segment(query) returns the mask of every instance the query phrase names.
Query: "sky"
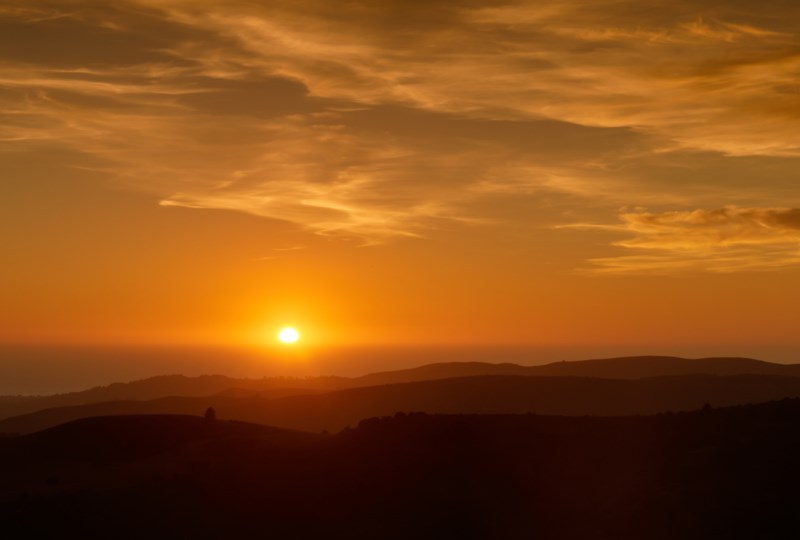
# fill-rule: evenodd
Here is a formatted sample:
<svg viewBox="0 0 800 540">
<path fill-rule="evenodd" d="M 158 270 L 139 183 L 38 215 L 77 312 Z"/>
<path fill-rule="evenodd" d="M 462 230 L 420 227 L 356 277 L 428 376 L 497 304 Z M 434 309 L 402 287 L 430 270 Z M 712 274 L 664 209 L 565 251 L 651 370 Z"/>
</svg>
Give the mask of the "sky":
<svg viewBox="0 0 800 540">
<path fill-rule="evenodd" d="M 800 299 L 800 8 L 796 0 L 702 0 L 414 1 L 3 0 L 0 14 L 0 345 L 99 345 L 275 346 L 275 333 L 286 324 L 299 328 L 305 348 L 365 346 L 476 346 L 562 348 L 681 354 L 736 353 L 783 361 L 800 357 L 797 312 Z"/>
</svg>

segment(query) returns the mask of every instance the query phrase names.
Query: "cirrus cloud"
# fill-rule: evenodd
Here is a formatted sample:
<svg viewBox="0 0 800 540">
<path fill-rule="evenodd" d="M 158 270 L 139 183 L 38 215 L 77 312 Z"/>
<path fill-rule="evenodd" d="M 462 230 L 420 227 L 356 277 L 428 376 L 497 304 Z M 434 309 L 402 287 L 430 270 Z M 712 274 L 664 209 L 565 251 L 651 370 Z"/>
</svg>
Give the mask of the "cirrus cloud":
<svg viewBox="0 0 800 540">
<path fill-rule="evenodd" d="M 423 234 L 451 224 L 499 222 L 523 198 L 534 211 L 514 214 L 517 221 L 558 221 L 563 210 L 588 221 L 614 211 L 620 204 L 670 204 L 701 208 L 709 201 L 765 208 L 792 179 L 800 154 L 797 75 L 800 64 L 797 30 L 800 11 L 790 0 L 766 0 L 755 9 L 751 2 L 710 0 L 658 3 L 643 11 L 633 0 L 600 0 L 589 5 L 579 0 L 414 2 L 395 0 L 341 4 L 319 0 L 295 1 L 125 0 L 115 3 L 68 0 L 8 0 L 0 10 L 1 36 L 12 53 L 0 62 L 0 142 L 2 149 L 68 147 L 89 157 L 90 166 L 132 189 L 149 191 L 165 206 L 228 209 L 291 222 L 313 232 L 357 237 L 366 244 Z M 759 159 L 758 178 L 733 180 L 715 165 L 696 165 L 710 154 L 718 160 Z M 661 181 L 665 167 L 707 168 L 678 183 Z M 774 168 L 770 181 L 760 180 L 767 166 Z M 633 231 L 643 239 L 657 236 Z"/>
<path fill-rule="evenodd" d="M 614 242 L 615 246 L 638 252 L 637 254 L 591 259 L 595 266 L 589 272 L 618 274 L 633 273 L 666 273 L 678 271 L 696 271 L 726 272 L 779 269 L 800 264 L 800 208 L 751 208 L 725 207 L 720 209 L 708 210 L 702 209 L 656 213 L 642 211 L 624 212 L 619 216 L 623 224 L 615 225 L 576 224 L 572 227 L 631 233 L 634 237 Z"/>
</svg>

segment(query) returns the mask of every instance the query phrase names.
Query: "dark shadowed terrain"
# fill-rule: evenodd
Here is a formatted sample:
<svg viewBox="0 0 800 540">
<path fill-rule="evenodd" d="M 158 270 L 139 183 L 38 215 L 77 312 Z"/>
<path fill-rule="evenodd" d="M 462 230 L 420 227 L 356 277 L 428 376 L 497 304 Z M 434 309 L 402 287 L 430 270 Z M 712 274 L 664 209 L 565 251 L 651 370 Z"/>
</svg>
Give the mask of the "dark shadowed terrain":
<svg viewBox="0 0 800 540">
<path fill-rule="evenodd" d="M 795 495 L 800 476 L 800 400 L 784 400 L 759 405 L 640 417 L 562 417 L 539 415 L 446 415 L 404 414 L 361 421 L 356 428 L 331 435 L 312 435 L 249 424 L 184 416 L 127 416 L 83 419 L 28 436 L 0 439 L 0 522 L 8 538 L 499 538 L 612 538 L 625 539 L 794 538 L 800 524 L 800 501 Z"/>
<path fill-rule="evenodd" d="M 800 398 L 799 366 L 735 358 L 688 360 L 663 356 L 568 362 L 532 367 L 511 364 L 449 363 L 353 378 L 271 379 L 233 379 L 221 376 L 159 377 L 55 396 L 3 398 L 0 412 L 28 411 L 0 420 L 0 532 L 8 538 L 230 538 L 633 539 L 792 538 L 800 527 L 800 503 L 795 495 L 800 478 Z M 197 417 L 210 406 L 216 410 L 216 420 Z"/>
</svg>

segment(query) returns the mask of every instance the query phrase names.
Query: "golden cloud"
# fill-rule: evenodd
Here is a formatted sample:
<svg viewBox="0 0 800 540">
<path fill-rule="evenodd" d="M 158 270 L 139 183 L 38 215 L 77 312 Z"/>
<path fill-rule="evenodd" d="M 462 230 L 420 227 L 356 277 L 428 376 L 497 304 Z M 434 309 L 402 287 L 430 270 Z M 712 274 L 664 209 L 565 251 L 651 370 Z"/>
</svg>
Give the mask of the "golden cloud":
<svg viewBox="0 0 800 540">
<path fill-rule="evenodd" d="M 132 188 L 152 192 L 164 205 L 226 209 L 290 221 L 317 233 L 353 235 L 368 243 L 421 234 L 445 222 L 482 222 L 503 215 L 502 204 L 516 198 L 565 197 L 591 214 L 624 204 L 704 204 L 701 198 L 763 206 L 770 184 L 744 193 L 712 170 L 707 181 L 688 190 L 656 182 L 637 165 L 667 158 L 679 167 L 702 155 L 758 157 L 789 171 L 800 153 L 797 78 L 800 62 L 796 28 L 800 15 L 793 1 L 769 0 L 758 5 L 710 1 L 661 3 L 646 11 L 631 9 L 633 1 L 604 1 L 483 2 L 468 0 L 435 4 L 393 0 L 341 4 L 319 0 L 285 1 L 124 0 L 114 4 L 65 0 L 8 0 L 0 12 L 15 53 L 0 66 L 0 142 L 9 147 L 67 146 L 93 159 L 91 165 Z M 645 225 L 625 222 L 642 245 L 621 247 L 643 249 L 659 234 L 635 230 Z"/>
<path fill-rule="evenodd" d="M 633 233 L 633 238 L 617 241 L 612 245 L 636 251 L 640 254 L 592 259 L 596 267 L 588 271 L 596 273 L 665 273 L 696 270 L 720 272 L 779 269 L 800 264 L 800 208 L 748 208 L 726 207 L 713 210 L 674 211 L 659 213 L 643 212 L 626 212 L 620 215 L 622 225 L 603 226 L 583 224 L 578 227 Z"/>
<path fill-rule="evenodd" d="M 800 66 L 800 51 L 794 31 L 725 19 L 742 17 L 741 12 L 711 2 L 699 3 L 691 17 L 683 4 L 665 5 L 645 16 L 640 11 L 624 9 L 626 2 L 597 2 L 588 10 L 584 2 L 506 2 L 495 8 L 476 7 L 472 2 L 455 2 L 437 11 L 424 23 L 411 15 L 420 7 L 405 7 L 395 2 L 380 2 L 331 15 L 321 4 L 272 3 L 268 10 L 249 3 L 233 3 L 222 12 L 195 3 L 139 1 L 162 10 L 168 18 L 227 39 L 226 54 L 220 54 L 220 44 L 195 42 L 172 51 L 184 60 L 209 58 L 208 69 L 213 73 L 236 73 L 243 77 L 258 71 L 302 81 L 312 95 L 344 99 L 365 104 L 402 103 L 431 110 L 494 118 L 547 118 L 599 127 L 628 126 L 658 134 L 679 147 L 715 151 L 733 155 L 799 155 L 800 137 L 796 129 L 796 74 Z M 396 24 L 385 24 L 386 12 L 398 16 Z M 788 9 L 786 18 L 798 20 L 797 10 Z M 410 24 L 420 25 L 412 39 Z"/>
</svg>

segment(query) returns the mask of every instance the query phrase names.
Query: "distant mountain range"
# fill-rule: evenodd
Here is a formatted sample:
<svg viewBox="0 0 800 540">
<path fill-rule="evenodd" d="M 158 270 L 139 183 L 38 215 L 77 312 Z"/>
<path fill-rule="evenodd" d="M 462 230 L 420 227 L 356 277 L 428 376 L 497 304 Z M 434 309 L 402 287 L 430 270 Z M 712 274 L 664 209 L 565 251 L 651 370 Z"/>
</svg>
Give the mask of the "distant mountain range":
<svg viewBox="0 0 800 540">
<path fill-rule="evenodd" d="M 114 401 L 137 400 L 148 400 L 172 396 L 206 396 L 222 393 L 228 393 L 232 395 L 261 395 L 273 397 L 333 390 L 347 387 L 347 379 L 334 377 L 324 377 L 305 379 L 277 378 L 252 379 L 234 378 L 221 375 L 204 375 L 196 377 L 188 377 L 181 375 L 166 375 L 125 383 L 118 383 L 77 392 L 45 396 L 0 396 L 0 419 L 11 416 L 48 408 Z"/>
<path fill-rule="evenodd" d="M 772 375 L 800 377 L 800 364 L 778 364 L 745 358 L 712 358 L 692 359 L 658 356 L 643 356 L 554 363 L 536 366 L 525 366 L 507 363 L 498 364 L 477 362 L 437 363 L 409 369 L 376 373 L 354 378 L 334 377 L 245 379 L 214 375 L 187 377 L 180 375 L 161 376 L 125 383 L 119 383 L 78 392 L 48 396 L 0 396 L 0 419 L 50 408 L 114 401 L 149 400 L 173 396 L 196 397 L 223 394 L 232 397 L 256 396 L 272 398 L 409 382 L 476 376 L 501 375 L 530 376 L 564 376 L 629 379 L 678 375 Z"/>
<path fill-rule="evenodd" d="M 0 433 L 28 433 L 79 418 L 110 414 L 196 414 L 213 405 L 222 417 L 311 431 L 337 431 L 367 416 L 392 414 L 397 411 L 423 411 L 433 413 L 529 413 L 575 415 L 611 415 L 642 414 L 698 408 L 708 401 L 716 405 L 733 405 L 800 396 L 800 364 L 777 364 L 744 358 L 714 358 L 692 359 L 656 356 L 560 362 L 537 366 L 473 362 L 432 364 L 410 369 L 376 373 L 354 378 L 335 377 L 239 379 L 216 375 L 189 377 L 178 375 L 157 377 L 53 396 L 7 396 L 0 398 Z"/>
<path fill-rule="evenodd" d="M 261 395 L 232 396 L 223 394 L 200 397 L 172 397 L 141 401 L 114 401 L 48 409 L 0 420 L 0 433 L 30 433 L 76 419 L 95 416 L 127 414 L 200 414 L 209 406 L 214 407 L 219 417 L 312 432 L 328 431 L 336 432 L 367 417 L 391 415 L 399 411 L 418 411 L 441 414 L 510 414 L 531 413 L 555 415 L 595 415 L 599 416 L 649 414 L 670 411 L 686 411 L 698 409 L 708 403 L 716 407 L 762 402 L 790 397 L 800 397 L 800 377 L 765 375 L 686 375 L 624 380 L 582 377 L 560 377 L 501 375 L 488 375 L 370 386 L 322 393 L 276 397 Z"/>
</svg>

